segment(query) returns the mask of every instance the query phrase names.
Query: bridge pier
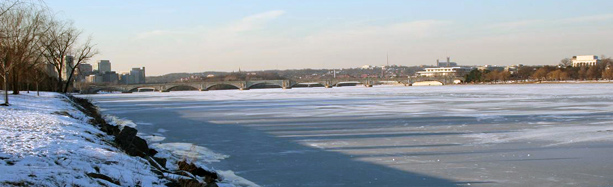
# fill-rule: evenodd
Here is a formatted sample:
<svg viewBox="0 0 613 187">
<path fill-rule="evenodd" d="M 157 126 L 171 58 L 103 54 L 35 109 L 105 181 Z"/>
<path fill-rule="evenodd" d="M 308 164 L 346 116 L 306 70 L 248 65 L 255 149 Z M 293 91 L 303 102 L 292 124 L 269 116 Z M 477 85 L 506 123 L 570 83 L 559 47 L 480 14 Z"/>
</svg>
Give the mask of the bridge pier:
<svg viewBox="0 0 613 187">
<path fill-rule="evenodd" d="M 366 84 L 365 87 L 373 87 L 373 85 L 371 84 Z"/>
<path fill-rule="evenodd" d="M 326 85 L 325 88 L 332 88 L 332 86 L 328 85 Z"/>
<path fill-rule="evenodd" d="M 283 87 L 283 89 L 292 89 L 292 87 Z"/>
<path fill-rule="evenodd" d="M 243 91 L 244 90 L 249 90 L 249 88 L 240 88 L 239 90 Z"/>
<path fill-rule="evenodd" d="M 210 91 L 207 89 L 199 89 L 199 91 Z"/>
</svg>

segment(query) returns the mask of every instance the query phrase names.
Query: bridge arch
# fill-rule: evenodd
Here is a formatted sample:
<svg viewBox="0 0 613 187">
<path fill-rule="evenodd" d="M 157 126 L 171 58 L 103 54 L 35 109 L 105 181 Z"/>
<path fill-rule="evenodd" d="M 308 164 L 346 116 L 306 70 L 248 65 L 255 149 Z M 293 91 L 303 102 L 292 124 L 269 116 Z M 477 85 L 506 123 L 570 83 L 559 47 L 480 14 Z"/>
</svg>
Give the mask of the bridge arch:
<svg viewBox="0 0 613 187">
<path fill-rule="evenodd" d="M 325 83 L 317 82 L 302 82 L 300 83 L 295 83 L 290 86 L 293 87 L 299 88 L 306 87 L 304 88 L 308 87 L 325 87 Z"/>
<path fill-rule="evenodd" d="M 365 84 L 363 82 L 359 81 L 339 81 L 341 82 L 337 82 L 333 85 L 337 87 L 348 86 L 356 86 L 361 84 Z"/>
<path fill-rule="evenodd" d="M 269 82 L 259 82 L 261 83 L 256 83 L 249 86 L 248 89 L 261 88 L 283 88 L 283 85 L 277 83 Z"/>
<path fill-rule="evenodd" d="M 240 89 L 241 87 L 240 85 L 236 85 L 228 83 L 217 83 L 219 84 L 214 84 L 208 85 L 205 87 L 202 88 L 205 90 L 219 90 L 236 89 Z"/>
<path fill-rule="evenodd" d="M 158 91 L 160 90 L 154 87 L 148 86 L 140 86 L 138 87 L 134 87 L 128 90 L 129 89 L 126 89 L 127 91 L 132 92 L 141 92 L 141 90 L 147 90 Z"/>
<path fill-rule="evenodd" d="M 118 87 L 107 86 L 105 87 L 98 87 L 90 88 L 87 92 L 87 93 L 94 94 L 99 93 L 101 91 L 118 92 L 122 92 L 126 91 L 125 89 Z"/>
<path fill-rule="evenodd" d="M 162 91 L 176 91 L 193 90 L 198 90 L 200 89 L 191 85 L 180 84 L 182 85 L 175 85 L 168 88 Z"/>
</svg>

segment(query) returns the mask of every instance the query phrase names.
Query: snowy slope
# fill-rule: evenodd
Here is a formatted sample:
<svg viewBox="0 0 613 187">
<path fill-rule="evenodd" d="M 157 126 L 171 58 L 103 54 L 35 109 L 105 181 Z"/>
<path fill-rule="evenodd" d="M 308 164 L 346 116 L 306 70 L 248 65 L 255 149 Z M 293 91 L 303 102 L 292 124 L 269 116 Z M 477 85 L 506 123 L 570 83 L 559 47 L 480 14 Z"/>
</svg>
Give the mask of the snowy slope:
<svg viewBox="0 0 613 187">
<path fill-rule="evenodd" d="M 33 94 L 24 94 L 10 97 L 11 107 L 0 107 L 0 150 L 0 186 L 15 185 L 38 186 L 128 186 L 162 186 L 167 181 L 152 173 L 149 164 L 142 158 L 129 156 L 109 144 L 112 140 L 110 136 L 103 135 L 101 131 L 87 123 L 89 117 L 73 107 L 64 96 L 54 93 L 41 93 L 40 98 Z M 114 182 L 121 185 L 114 184 L 108 180 L 98 179 L 101 176 L 108 176 Z M 95 179 L 87 175 L 100 174 Z"/>
</svg>

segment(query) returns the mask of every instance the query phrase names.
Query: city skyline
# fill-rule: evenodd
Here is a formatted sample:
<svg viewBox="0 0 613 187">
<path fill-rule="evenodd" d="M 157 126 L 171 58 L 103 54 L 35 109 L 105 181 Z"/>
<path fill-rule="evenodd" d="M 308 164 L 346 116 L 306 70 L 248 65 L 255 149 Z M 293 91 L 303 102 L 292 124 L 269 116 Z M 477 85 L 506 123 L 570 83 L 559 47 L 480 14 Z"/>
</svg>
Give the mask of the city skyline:
<svg viewBox="0 0 613 187">
<path fill-rule="evenodd" d="M 520 1 L 506 2 L 450 1 L 407 2 L 403 1 L 359 1 L 352 3 L 337 1 L 315 2 L 290 1 L 276 2 L 185 2 L 141 1 L 123 2 L 119 1 L 101 2 L 50 1 L 46 4 L 60 16 L 74 20 L 77 27 L 83 28 L 85 34 L 92 34 L 101 53 L 88 62 L 92 64 L 99 60 L 110 59 L 118 69 L 146 66 L 149 76 L 177 72 L 230 71 L 239 69 L 246 70 L 359 67 L 365 64 L 384 65 L 388 53 L 391 64 L 410 66 L 434 64 L 436 59 L 452 56 L 460 64 L 471 65 L 554 64 L 563 58 L 569 58 L 575 55 L 609 55 L 613 40 L 608 35 L 613 29 L 613 15 L 607 9 L 613 3 L 608 1 Z"/>
</svg>

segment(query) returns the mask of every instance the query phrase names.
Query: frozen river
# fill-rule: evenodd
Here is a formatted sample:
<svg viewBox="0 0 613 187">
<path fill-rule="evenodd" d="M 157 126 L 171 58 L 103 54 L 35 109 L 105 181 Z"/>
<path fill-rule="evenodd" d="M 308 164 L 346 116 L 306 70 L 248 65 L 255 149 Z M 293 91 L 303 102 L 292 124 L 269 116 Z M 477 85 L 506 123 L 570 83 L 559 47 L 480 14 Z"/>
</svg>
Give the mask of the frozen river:
<svg viewBox="0 0 613 187">
<path fill-rule="evenodd" d="M 88 95 L 108 114 L 133 121 L 142 135 L 156 135 L 160 143 L 192 143 L 230 157 L 207 164 L 218 170 L 229 170 L 246 179 L 263 186 L 511 186 L 613 186 L 613 84 L 533 84 L 529 85 L 495 85 L 416 87 L 366 87 L 271 89 L 242 91 L 234 90 L 227 91 L 113 94 Z"/>
</svg>

